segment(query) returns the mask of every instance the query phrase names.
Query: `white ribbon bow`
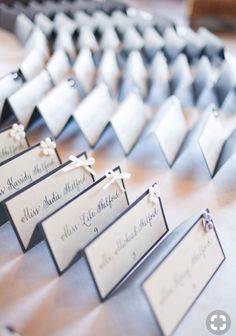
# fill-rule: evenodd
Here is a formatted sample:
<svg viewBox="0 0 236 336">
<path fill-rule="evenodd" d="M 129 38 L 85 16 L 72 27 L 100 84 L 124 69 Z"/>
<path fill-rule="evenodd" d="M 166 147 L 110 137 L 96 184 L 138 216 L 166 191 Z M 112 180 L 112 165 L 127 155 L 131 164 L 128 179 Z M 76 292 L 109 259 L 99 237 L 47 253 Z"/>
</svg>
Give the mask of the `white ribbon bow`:
<svg viewBox="0 0 236 336">
<path fill-rule="evenodd" d="M 96 173 L 90 166 L 94 165 L 95 161 L 96 160 L 92 157 L 88 158 L 89 159 L 83 158 L 77 158 L 76 156 L 72 155 L 68 157 L 71 162 L 71 164 L 62 169 L 62 172 L 68 172 L 77 168 L 83 167 L 86 170 L 95 177 L 96 177 Z"/>
<path fill-rule="evenodd" d="M 131 175 L 130 173 L 124 173 L 116 172 L 112 170 L 108 170 L 104 172 L 106 177 L 107 178 L 111 180 L 102 188 L 105 190 L 111 185 L 115 182 L 117 182 L 121 190 L 121 191 L 125 192 L 126 191 L 123 187 L 122 183 L 122 179 L 128 179 L 132 176 Z"/>
<path fill-rule="evenodd" d="M 149 188 L 149 199 L 151 203 L 156 204 L 158 203 L 160 195 L 160 191 L 157 184 L 153 184 L 155 185 Z"/>
<path fill-rule="evenodd" d="M 213 229 L 214 227 L 214 223 L 213 218 L 212 218 L 210 213 L 207 211 L 206 210 L 203 214 L 203 226 L 205 231 L 207 232 Z"/>
</svg>

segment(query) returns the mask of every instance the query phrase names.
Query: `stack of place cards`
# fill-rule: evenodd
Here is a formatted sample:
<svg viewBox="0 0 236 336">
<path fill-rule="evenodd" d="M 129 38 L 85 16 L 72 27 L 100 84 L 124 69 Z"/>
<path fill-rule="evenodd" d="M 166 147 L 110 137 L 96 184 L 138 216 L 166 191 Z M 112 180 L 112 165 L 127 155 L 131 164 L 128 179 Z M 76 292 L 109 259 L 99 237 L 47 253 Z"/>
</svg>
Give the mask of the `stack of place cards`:
<svg viewBox="0 0 236 336">
<path fill-rule="evenodd" d="M 23 125 L 14 124 L 14 125 L 0 131 L 0 163 L 1 163 L 22 152 L 29 147 L 29 143 L 25 133 Z"/>
<path fill-rule="evenodd" d="M 208 211 L 205 212 L 192 218 L 181 225 L 170 235 L 162 242 L 158 248 L 158 254 L 156 262 L 157 266 L 144 282 L 142 286 L 143 290 L 154 315 L 158 323 L 161 333 L 166 336 L 172 335 L 177 327 L 219 268 L 225 259 L 225 256 L 212 219 Z"/>
<path fill-rule="evenodd" d="M 162 238 L 168 232 L 168 228 L 162 206 L 159 190 L 156 183 L 132 204 L 117 218 L 97 237 L 85 248 L 85 252 L 86 258 L 98 291 L 99 297 L 103 300 L 109 296 L 120 284 L 124 282 L 135 268 L 144 260 L 147 255 Z"/>
<path fill-rule="evenodd" d="M 144 130 L 149 120 L 150 116 L 148 108 L 144 103 L 141 97 L 138 93 L 134 92 L 129 94 L 125 100 L 121 103 L 115 114 L 111 120 L 112 126 L 125 154 L 128 155 L 134 147 L 138 141 Z"/>
<path fill-rule="evenodd" d="M 10 159 L 0 164 L 0 174 L 1 178 L 0 183 L 0 225 L 5 223 L 7 221 L 7 217 L 6 212 L 4 208 L 4 201 L 11 196 L 12 196 L 25 187 L 29 185 L 60 165 L 61 163 L 60 159 L 56 150 L 56 145 L 49 137 L 46 140 L 30 148 Z"/>
<path fill-rule="evenodd" d="M 92 158 L 88 159 L 86 153 L 82 153 L 77 157 L 71 156 L 69 161 L 60 166 L 38 180 L 17 193 L 5 202 L 6 208 L 11 222 L 24 252 L 30 249 L 43 239 L 39 227 L 39 223 L 48 216 L 81 192 L 94 182 L 94 177 L 95 173 L 90 166 L 96 161 Z"/>
<path fill-rule="evenodd" d="M 43 232 L 57 270 L 60 275 L 67 269 L 81 256 L 83 249 L 94 237 L 111 223 L 122 211 L 126 209 L 129 204 L 125 188 L 123 179 L 128 178 L 130 175 L 126 173 L 121 173 L 119 166 L 112 171 L 107 171 L 105 176 L 101 178 L 76 197 L 62 207 L 56 212 L 42 222 L 42 226 Z"/>
</svg>

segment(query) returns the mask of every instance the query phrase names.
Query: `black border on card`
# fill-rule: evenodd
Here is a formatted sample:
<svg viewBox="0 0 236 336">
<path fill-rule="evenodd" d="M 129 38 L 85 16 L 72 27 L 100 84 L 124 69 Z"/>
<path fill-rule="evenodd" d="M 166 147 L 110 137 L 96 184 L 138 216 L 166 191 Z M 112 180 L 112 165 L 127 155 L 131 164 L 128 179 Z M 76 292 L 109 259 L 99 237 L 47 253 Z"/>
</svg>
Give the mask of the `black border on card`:
<svg viewBox="0 0 236 336">
<path fill-rule="evenodd" d="M 34 149 L 39 146 L 40 146 L 40 143 L 38 143 L 28 148 L 22 152 L 15 155 L 15 156 L 8 159 L 1 163 L 0 164 L 0 170 L 1 172 L 1 167 L 16 159 L 22 155 L 23 155 Z M 4 204 L 8 197 L 7 198 L 1 201 L 0 204 L 0 213 L 2 210 L 5 214 L 5 206 Z M 54 149 L 60 165 L 62 164 L 61 159 L 58 153 L 57 148 Z M 0 226 L 4 224 L 5 223 L 0 224 Z M 49 138 L 52 140 L 53 140 L 53 138 Z M 33 181 L 36 182 L 37 180 Z M 7 220 L 6 221 L 7 223 Z"/>
<path fill-rule="evenodd" d="M 219 161 L 223 152 L 224 147 L 227 141 L 227 139 L 225 139 L 224 143 L 221 149 L 221 151 L 215 165 L 213 173 L 211 173 L 211 172 L 208 165 L 207 160 L 204 154 L 202 147 L 200 143 L 200 139 L 204 131 L 205 127 L 204 126 L 199 136 L 197 141 L 200 149 L 203 156 L 203 158 L 207 167 L 208 170 L 211 177 L 212 178 L 214 177 L 217 172 L 217 169 Z M 210 113 L 205 124 L 204 124 L 205 126 L 207 122 L 208 122 L 211 115 L 211 113 Z"/>
<path fill-rule="evenodd" d="M 4 201 L 3 202 L 4 207 L 7 214 L 10 222 L 13 228 L 18 240 L 23 252 L 25 253 L 36 245 L 41 241 L 44 239 L 41 235 L 41 231 L 39 234 L 39 228 L 38 228 L 40 224 L 43 220 L 37 223 L 30 239 L 28 246 L 25 248 L 17 229 L 13 219 L 12 218 L 11 214 L 7 206 L 7 203 L 19 195 L 27 190 L 32 188 L 35 185 L 50 177 L 60 170 L 66 166 L 70 164 L 70 160 L 69 160 L 57 167 L 56 168 L 40 178 L 29 185 L 18 191 L 13 195 L 9 197 Z M 78 158 L 84 155 L 87 159 L 88 158 L 87 154 L 85 151 L 81 153 L 76 157 Z M 94 182 L 95 180 L 94 176 L 90 173 L 91 177 Z M 35 237 L 35 233 L 37 236 L 41 236 L 39 237 Z M 40 239 L 39 241 L 37 240 Z"/>
<path fill-rule="evenodd" d="M 149 274 L 143 281 L 141 285 L 141 289 L 146 299 L 146 301 L 150 309 L 162 336 L 165 336 L 164 332 L 154 311 L 145 292 L 144 288 L 144 284 L 149 278 L 168 257 L 184 239 L 195 226 L 199 221 L 202 217 L 204 215 L 200 215 L 197 220 L 195 220 L 193 224 L 191 226 L 183 235 L 171 249 L 162 259 Z M 223 256 L 223 259 L 218 266 L 211 276 L 210 275 L 209 279 L 203 287 L 202 289 L 186 311 L 176 325 L 169 336 L 173 335 L 173 334 L 177 329 L 186 316 L 193 306 L 205 289 L 219 269 L 223 263 L 225 261 L 226 257 L 216 230 L 215 225 L 213 229 L 215 233 L 215 235 L 217 240 Z"/>
<path fill-rule="evenodd" d="M 166 227 L 166 231 L 146 252 L 130 269 L 117 283 L 104 297 L 102 297 L 97 283 L 93 272 L 88 259 L 86 252 L 86 248 L 91 244 L 106 231 L 111 227 L 124 216 L 143 199 L 149 194 L 149 189 L 148 189 L 126 209 L 113 221 L 104 230 L 100 232 L 101 233 L 85 246 L 84 251 L 85 258 L 91 275 L 97 291 L 100 301 L 103 302 L 113 294 L 131 275 L 144 261 L 146 258 L 162 239 L 169 231 L 169 229 L 163 208 L 161 197 L 158 197 L 161 211 L 164 221 Z M 153 184 L 154 185 L 157 183 Z"/>
<path fill-rule="evenodd" d="M 91 185 L 86 189 L 62 206 L 57 210 L 49 216 L 48 216 L 40 223 L 40 227 L 45 241 L 50 253 L 54 263 L 59 276 L 60 276 L 65 272 L 81 257 L 83 253 L 84 247 L 82 247 L 74 257 L 68 266 L 62 271 L 61 271 L 59 267 L 56 259 L 51 248 L 51 246 L 48 239 L 46 234 L 43 228 L 43 223 L 51 217 L 56 213 L 71 203 L 79 199 L 79 197 L 86 193 L 88 191 L 101 182 L 106 179 L 105 175 L 99 179 Z M 122 183 L 122 185 L 125 191 L 125 195 L 128 206 L 129 206 L 129 200 L 127 194 L 127 190 L 125 187 L 124 181 L 125 180 L 121 179 Z M 117 171 L 118 169 L 121 174 L 121 170 L 120 166 L 117 166 L 117 167 L 113 169 L 113 171 Z"/>
</svg>

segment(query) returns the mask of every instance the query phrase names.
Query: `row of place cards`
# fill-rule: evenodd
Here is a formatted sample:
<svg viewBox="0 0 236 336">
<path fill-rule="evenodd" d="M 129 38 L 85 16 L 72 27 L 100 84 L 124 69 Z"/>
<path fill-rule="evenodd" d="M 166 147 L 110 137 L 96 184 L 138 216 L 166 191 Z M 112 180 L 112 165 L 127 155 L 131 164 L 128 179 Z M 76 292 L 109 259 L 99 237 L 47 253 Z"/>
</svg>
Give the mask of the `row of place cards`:
<svg viewBox="0 0 236 336">
<path fill-rule="evenodd" d="M 129 204 L 125 181 L 130 178 L 130 173 L 122 172 L 120 166 L 105 172 L 104 176 L 96 180 L 96 173 L 93 167 L 95 161 L 84 152 L 77 156 L 70 156 L 68 161 L 62 164 L 58 155 L 55 142 L 48 138 L 38 144 L 29 148 L 0 164 L 0 185 L 1 225 L 9 219 L 24 253 L 45 239 L 59 276 L 63 273 L 81 257 L 85 257 L 99 296 L 102 301 L 111 296 L 128 278 L 147 258 L 155 250 L 158 254 L 155 270 L 144 280 L 141 287 L 163 334 L 171 335 L 192 305 L 216 272 L 225 258 L 210 212 L 206 210 L 179 226 L 170 234 L 157 182 L 153 184 L 133 203 Z M 176 302 L 182 302 L 177 307 Z"/>
</svg>

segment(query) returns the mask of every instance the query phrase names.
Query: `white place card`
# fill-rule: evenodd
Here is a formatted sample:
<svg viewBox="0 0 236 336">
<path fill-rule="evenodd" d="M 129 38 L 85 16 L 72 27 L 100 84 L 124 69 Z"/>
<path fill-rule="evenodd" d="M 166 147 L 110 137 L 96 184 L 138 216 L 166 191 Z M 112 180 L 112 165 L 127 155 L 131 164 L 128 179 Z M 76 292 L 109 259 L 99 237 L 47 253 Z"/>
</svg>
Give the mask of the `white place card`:
<svg viewBox="0 0 236 336">
<path fill-rule="evenodd" d="M 99 50 L 99 46 L 95 36 L 93 32 L 90 28 L 85 26 L 86 27 L 81 27 L 80 32 L 78 39 L 78 49 L 87 48 L 94 52 L 98 52 Z"/>
<path fill-rule="evenodd" d="M 69 59 L 66 53 L 63 49 L 59 49 L 54 52 L 49 62 L 48 63 L 46 68 L 50 75 L 53 83 L 55 85 L 57 84 L 68 75 L 71 73 L 71 67 Z"/>
<path fill-rule="evenodd" d="M 172 65 L 172 68 L 171 83 L 173 93 L 179 86 L 186 86 L 191 84 L 192 82 L 192 76 L 189 64 L 186 55 L 181 53 L 178 56 Z"/>
<path fill-rule="evenodd" d="M 52 85 L 51 79 L 47 71 L 43 70 L 40 74 L 30 81 L 25 83 L 20 89 L 10 96 L 7 100 L 11 110 L 19 122 L 24 125 L 25 128 L 28 127 L 31 118 L 35 107 L 42 97 L 51 89 Z M 24 98 L 27 97 L 27 99 Z"/>
<path fill-rule="evenodd" d="M 143 37 L 139 34 L 135 27 L 130 26 L 125 30 L 123 38 L 123 46 L 124 50 L 128 51 L 137 50 L 141 50 L 144 46 L 144 41 Z"/>
<path fill-rule="evenodd" d="M 95 82 L 96 72 L 96 67 L 90 50 L 86 48 L 82 48 L 84 49 L 81 49 L 76 59 L 73 67 L 73 71 L 74 71 L 78 80 L 87 94 L 90 92 Z"/>
<path fill-rule="evenodd" d="M 168 59 L 173 60 L 181 53 L 185 46 L 185 42 L 182 38 L 182 37 L 177 34 L 173 27 L 167 27 L 164 33 L 165 46 L 164 49 L 166 55 Z"/>
<path fill-rule="evenodd" d="M 20 42 L 24 45 L 27 40 L 29 37 L 34 27 L 34 25 L 32 21 L 24 14 L 20 13 L 22 14 L 18 14 L 16 20 L 15 24 L 15 28 L 14 30 L 16 35 Z"/>
<path fill-rule="evenodd" d="M 141 196 L 132 204 L 97 237 L 85 248 L 85 254 L 87 261 L 98 291 L 99 296 L 102 301 L 106 299 L 118 286 L 126 280 L 131 273 L 144 259 L 147 255 L 162 238 L 168 232 L 168 228 L 163 210 L 160 196 L 157 184 L 155 184 Z"/>
<path fill-rule="evenodd" d="M 6 213 L 3 207 L 3 202 L 8 198 L 40 178 L 57 167 L 61 164 L 61 162 L 56 149 L 56 145 L 49 137 L 39 144 L 32 147 L 10 159 L 0 164 L 0 174 L 1 178 L 0 183 L 0 211 L 1 215 L 0 220 L 0 225 L 6 222 L 7 218 Z"/>
<path fill-rule="evenodd" d="M 121 43 L 117 34 L 115 30 L 112 26 L 107 26 L 109 27 L 106 27 L 102 34 L 101 40 L 99 42 L 100 48 L 103 50 L 112 50 L 117 51 L 120 49 Z"/>
<path fill-rule="evenodd" d="M 40 28 L 35 26 L 35 27 L 29 38 L 26 43 L 24 47 L 24 49 L 26 53 L 30 53 L 31 51 L 36 49 L 39 50 L 49 58 L 50 54 L 49 46 L 47 38 Z"/>
<path fill-rule="evenodd" d="M 219 268 L 225 258 L 224 253 L 222 248 L 211 217 L 207 211 L 188 221 L 176 229 L 173 233 L 173 241 L 169 236 L 169 244 L 164 242 L 158 247 L 159 253 L 159 257 L 157 257 L 157 267 L 148 277 L 144 282 L 142 286 L 143 290 L 158 324 L 162 335 L 169 336 L 173 334 L 177 327 Z"/>
<path fill-rule="evenodd" d="M 39 74 L 44 67 L 48 59 L 48 55 L 39 49 L 33 49 L 29 54 L 22 63 L 20 67 L 20 70 L 26 80 L 29 81 Z"/>
<path fill-rule="evenodd" d="M 126 99 L 122 102 L 112 118 L 111 121 L 112 126 L 123 149 L 127 156 L 134 147 L 139 139 L 144 130 L 144 129 L 147 124 L 150 117 L 148 109 L 145 105 L 142 99 L 139 94 L 132 92 L 134 93 L 129 94 Z"/>
<path fill-rule="evenodd" d="M 172 96 L 163 104 L 158 112 L 159 117 L 154 124 L 154 134 L 159 143 L 167 161 L 170 166 L 172 166 L 176 158 L 187 135 L 188 131 L 188 126 L 180 103 L 178 99 L 174 96 Z"/>
<path fill-rule="evenodd" d="M 72 161 L 69 161 L 44 176 L 39 180 L 24 189 L 5 202 L 6 208 L 8 212 L 10 220 L 17 234 L 20 243 L 24 252 L 36 245 L 36 244 L 42 240 L 42 236 L 38 226 L 40 222 L 54 212 L 81 192 L 94 182 L 94 177 L 95 173 L 90 165 L 96 161 L 92 158 L 88 158 L 86 153 L 82 153 L 77 157 L 71 156 Z"/>
<path fill-rule="evenodd" d="M 72 115 L 80 101 L 80 94 L 77 85 L 76 79 L 70 78 L 67 80 L 62 82 L 50 91 L 37 105 L 36 109 L 40 114 L 43 118 L 49 130 L 54 137 L 58 137 L 63 130 L 70 119 Z"/>
<path fill-rule="evenodd" d="M 17 72 L 13 72 L 8 74 L 7 75 L 0 79 L 0 122 L 3 114 L 3 109 L 6 98 L 7 98 L 10 96 L 20 88 L 23 84 L 24 83 L 23 76 L 22 76 Z M 6 112 L 6 117 L 8 117 L 8 113 L 9 111 Z"/>
<path fill-rule="evenodd" d="M 0 163 L 1 163 L 22 152 L 28 148 L 29 146 L 28 140 L 25 133 L 23 125 L 15 124 L 5 129 L 0 131 Z"/>
<path fill-rule="evenodd" d="M 54 22 L 49 19 L 46 15 L 40 12 L 35 15 L 34 21 L 37 27 L 38 26 L 46 36 L 51 36 L 51 35 L 53 32 L 54 26 Z"/>
<path fill-rule="evenodd" d="M 44 235 L 59 274 L 61 274 L 77 260 L 81 254 L 83 249 L 93 238 L 113 221 L 129 204 L 123 180 L 127 174 L 122 174 L 120 168 L 118 167 L 112 171 L 108 171 L 106 176 L 104 176 L 63 207 L 42 222 L 42 227 Z"/>
<path fill-rule="evenodd" d="M 104 81 L 114 96 L 117 93 L 120 82 L 121 71 L 120 71 L 114 50 L 106 50 L 103 54 L 101 61 L 99 65 L 98 74 L 98 81 Z"/>
<path fill-rule="evenodd" d="M 209 107 L 212 111 L 209 116 L 205 124 L 202 132 L 199 138 L 199 144 L 205 160 L 211 176 L 213 176 L 224 145 L 226 138 L 225 131 L 221 123 L 220 118 L 218 111 L 213 107 Z"/>
<path fill-rule="evenodd" d="M 77 28 L 77 25 L 76 21 L 72 20 L 70 17 L 65 14 L 61 12 L 60 12 L 56 14 L 54 20 L 55 27 L 57 31 L 60 31 L 63 26 L 63 29 L 67 31 L 70 35 L 73 35 Z"/>
<path fill-rule="evenodd" d="M 105 84 L 100 84 L 80 103 L 78 107 L 75 111 L 73 115 L 75 120 L 79 126 L 83 134 L 91 147 L 95 146 L 109 122 L 114 112 L 114 105 L 108 89 Z"/>
<path fill-rule="evenodd" d="M 58 31 L 57 36 L 54 42 L 54 49 L 57 50 L 63 49 L 69 56 L 71 61 L 74 61 L 76 57 L 77 53 L 72 36 L 70 34 L 67 30 L 63 28 L 62 30 L 62 28 Z"/>
</svg>

